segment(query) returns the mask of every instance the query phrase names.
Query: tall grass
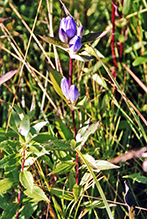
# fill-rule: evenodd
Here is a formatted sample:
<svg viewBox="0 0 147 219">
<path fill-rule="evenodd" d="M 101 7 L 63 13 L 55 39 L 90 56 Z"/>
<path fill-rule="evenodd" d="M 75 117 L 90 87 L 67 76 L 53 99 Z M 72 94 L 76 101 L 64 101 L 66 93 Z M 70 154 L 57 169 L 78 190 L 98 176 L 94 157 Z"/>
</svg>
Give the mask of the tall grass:
<svg viewBox="0 0 147 219">
<path fill-rule="evenodd" d="M 147 4 L 145 0 L 127 1 L 103 1 L 85 0 L 63 1 L 73 18 L 84 26 L 84 35 L 93 32 L 101 32 L 111 29 L 101 38 L 97 38 L 93 42 L 85 44 L 84 49 L 94 58 L 90 61 L 83 62 L 73 59 L 72 64 L 72 84 L 76 84 L 80 94 L 77 104 L 73 106 L 74 120 L 68 103 L 60 90 L 60 81 L 63 76 L 68 78 L 70 62 L 69 55 L 64 50 L 42 40 L 39 36 L 58 37 L 59 22 L 64 15 L 63 5 L 57 0 L 14 1 L 0 1 L 1 17 L 9 18 L 0 23 L 0 59 L 1 75 L 12 70 L 19 69 L 18 73 L 0 87 L 0 126 L 0 210 L 2 219 L 19 218 L 88 218 L 129 218 L 128 207 L 124 202 L 125 185 L 123 176 L 127 178 L 127 183 L 135 200 L 138 218 L 146 218 L 147 214 L 146 181 L 146 172 L 142 169 L 142 165 L 146 158 L 147 126 L 147 86 L 147 68 L 146 64 L 147 32 L 146 22 L 147 14 Z M 82 142 L 77 144 L 75 136 L 78 132 L 82 137 Z"/>
</svg>

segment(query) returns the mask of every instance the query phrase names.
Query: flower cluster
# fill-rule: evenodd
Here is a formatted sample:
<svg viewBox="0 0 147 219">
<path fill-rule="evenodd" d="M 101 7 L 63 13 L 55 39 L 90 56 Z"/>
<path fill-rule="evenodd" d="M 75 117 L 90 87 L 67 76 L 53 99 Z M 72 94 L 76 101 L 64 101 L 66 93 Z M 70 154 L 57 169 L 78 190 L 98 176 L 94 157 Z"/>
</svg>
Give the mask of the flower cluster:
<svg viewBox="0 0 147 219">
<path fill-rule="evenodd" d="M 79 96 L 79 92 L 77 88 L 74 84 L 70 86 L 70 89 L 69 86 L 69 82 L 67 78 L 63 77 L 61 81 L 61 89 L 63 93 L 67 100 L 70 100 L 72 103 L 77 100 Z"/>
<path fill-rule="evenodd" d="M 81 39 L 83 35 L 83 28 L 82 24 L 77 30 L 77 28 L 76 24 L 74 20 L 71 16 L 67 16 L 66 18 L 62 18 L 60 22 L 59 31 L 59 39 L 64 43 L 69 44 L 70 51 L 74 53 L 78 51 L 81 47 L 82 46 L 81 41 Z"/>
</svg>

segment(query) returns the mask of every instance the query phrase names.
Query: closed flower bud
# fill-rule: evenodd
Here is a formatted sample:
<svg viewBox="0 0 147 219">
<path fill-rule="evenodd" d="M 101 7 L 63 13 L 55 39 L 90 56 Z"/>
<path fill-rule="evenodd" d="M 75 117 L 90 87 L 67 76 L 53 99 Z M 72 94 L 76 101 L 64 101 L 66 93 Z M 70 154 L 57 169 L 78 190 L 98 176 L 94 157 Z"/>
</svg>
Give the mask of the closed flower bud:
<svg viewBox="0 0 147 219">
<path fill-rule="evenodd" d="M 77 37 L 78 35 L 81 39 L 83 35 L 83 26 L 82 24 L 79 28 L 78 26 L 77 33 Z"/>
<path fill-rule="evenodd" d="M 69 99 L 70 99 L 72 103 L 77 100 L 79 96 L 79 92 L 76 86 L 75 85 L 71 85 L 69 91 Z"/>
<path fill-rule="evenodd" d="M 66 18 L 62 18 L 61 22 L 60 20 L 59 33 L 59 38 L 62 42 L 67 43 L 68 41 L 68 39 L 70 39 L 75 36 L 76 32 L 76 24 L 74 20 L 71 16 L 67 16 Z"/>
<path fill-rule="evenodd" d="M 63 93 L 67 100 L 70 100 L 72 103 L 77 100 L 79 96 L 79 92 L 76 86 L 75 85 L 71 85 L 69 89 L 69 83 L 68 79 L 64 77 L 63 79 L 62 77 L 61 84 L 61 89 Z"/>
<path fill-rule="evenodd" d="M 75 35 L 70 41 L 69 43 L 70 51 L 74 53 L 78 51 L 81 47 L 82 46 L 81 42 L 81 38 L 79 36 Z"/>
</svg>

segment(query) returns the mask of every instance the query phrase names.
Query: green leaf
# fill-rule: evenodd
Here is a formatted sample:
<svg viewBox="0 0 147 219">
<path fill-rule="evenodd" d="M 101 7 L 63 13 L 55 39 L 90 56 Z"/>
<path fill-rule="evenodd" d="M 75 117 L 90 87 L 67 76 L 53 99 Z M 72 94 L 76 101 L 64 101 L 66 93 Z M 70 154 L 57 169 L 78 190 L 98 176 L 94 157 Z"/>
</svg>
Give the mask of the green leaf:
<svg viewBox="0 0 147 219">
<path fill-rule="evenodd" d="M 49 65 L 48 66 L 49 74 L 52 82 L 53 84 L 53 86 L 55 90 L 60 97 L 65 100 L 66 103 L 67 101 L 62 92 L 60 86 L 61 81 L 62 77 L 63 76 Z"/>
<path fill-rule="evenodd" d="M 143 55 L 139 57 L 136 58 L 132 64 L 134 65 L 132 66 L 137 66 L 143 64 L 143 63 L 147 63 L 147 54 Z"/>
<path fill-rule="evenodd" d="M 137 181 L 138 183 L 142 183 L 147 184 L 147 177 L 139 175 L 141 174 L 139 173 L 133 173 L 135 174 L 127 175 L 123 176 L 123 178 L 130 178 L 134 180 L 132 181 Z"/>
<path fill-rule="evenodd" d="M 19 203 L 10 203 L 5 209 L 2 215 L 1 219 L 10 219 L 11 218 L 12 219 L 15 215 L 19 208 Z"/>
<path fill-rule="evenodd" d="M 17 154 L 12 154 L 10 155 L 9 155 L 0 160 L 0 168 L 3 168 L 8 167 L 15 164 L 18 165 L 20 164 L 18 162 L 21 160 L 22 156 L 23 155 Z"/>
<path fill-rule="evenodd" d="M 40 133 L 36 136 L 31 139 L 31 143 L 33 141 L 34 142 L 41 143 L 45 143 L 49 141 L 50 140 L 55 140 L 56 138 L 48 134 L 50 133 L 47 132 L 43 132 L 45 133 Z"/>
<path fill-rule="evenodd" d="M 89 126 L 86 130 L 79 138 L 80 139 L 79 142 L 81 142 L 79 146 L 77 147 L 81 150 L 82 147 L 88 139 L 91 134 L 94 134 L 99 127 L 99 122 L 95 122 L 95 123 Z"/>
<path fill-rule="evenodd" d="M 0 193 L 2 193 L 7 190 L 11 188 L 13 186 L 15 186 L 13 185 L 19 182 L 15 179 L 13 178 L 6 178 L 1 180 L 0 181 Z"/>
<path fill-rule="evenodd" d="M 90 100 L 86 95 L 80 102 L 79 101 L 75 107 L 80 108 L 82 108 L 86 106 L 90 101 Z"/>
<path fill-rule="evenodd" d="M 21 122 L 21 120 L 18 114 L 15 110 L 12 109 L 11 117 L 10 120 L 10 124 L 9 124 L 12 129 L 16 132 L 18 133 L 18 127 Z"/>
<path fill-rule="evenodd" d="M 37 203 L 33 203 L 31 204 L 32 203 L 28 204 L 22 207 L 22 209 L 21 209 L 19 214 L 19 218 L 24 219 L 30 219 L 32 214 L 33 214 L 36 209 L 37 209 L 38 205 Z"/>
<path fill-rule="evenodd" d="M 52 174 L 63 174 L 70 171 L 76 164 L 75 162 L 65 162 L 60 164 L 54 169 L 56 170 L 53 170 Z"/>
<path fill-rule="evenodd" d="M 20 124 L 19 128 L 19 132 L 22 133 L 20 134 L 26 137 L 30 129 L 30 119 L 28 115 L 25 115 L 23 119 Z"/>
<path fill-rule="evenodd" d="M 42 144 L 43 148 L 44 146 L 47 151 L 50 150 L 55 150 L 68 151 L 72 151 L 72 149 L 69 142 L 64 140 L 53 140 L 47 143 Z"/>
<path fill-rule="evenodd" d="M 48 201 L 49 201 L 43 190 L 39 187 L 35 185 L 32 190 L 25 190 L 24 192 L 26 195 L 27 196 L 32 198 L 38 201 L 43 201 L 41 200 Z"/>
<path fill-rule="evenodd" d="M 16 149 L 20 149 L 21 147 L 21 143 L 20 142 L 15 140 L 16 141 L 12 140 L 4 140 L 6 141 L 2 141 L 0 144 L 0 149 L 3 149 L 8 150 L 6 149 L 12 148 L 12 150 Z"/>
<path fill-rule="evenodd" d="M 51 188 L 51 193 L 52 193 L 61 199 L 69 200 L 69 201 L 73 200 L 73 195 L 69 193 L 67 193 L 67 192 L 63 190 L 62 192 L 61 189 L 55 188 Z"/>
<path fill-rule="evenodd" d="M 39 134 L 40 130 L 49 122 L 44 121 L 38 122 L 40 121 L 36 121 L 37 123 L 33 126 L 31 127 L 30 131 L 32 135 Z"/>
<path fill-rule="evenodd" d="M 83 35 L 82 40 L 82 45 L 85 44 L 92 42 L 99 38 L 102 38 L 106 33 L 110 31 L 110 29 L 108 29 L 102 32 L 88 33 L 90 34 Z"/>
<path fill-rule="evenodd" d="M 21 183 L 26 189 L 31 190 L 33 189 L 33 180 L 34 182 L 33 177 L 31 173 L 32 172 L 26 171 L 28 170 L 24 170 L 20 172 L 19 177 Z"/>
<path fill-rule="evenodd" d="M 60 118 L 56 117 L 56 122 L 55 120 L 56 127 L 58 130 L 62 138 L 66 140 L 69 140 L 73 138 L 73 136 L 69 129 L 67 127 L 61 120 Z"/>
<path fill-rule="evenodd" d="M 120 168 L 119 166 L 112 164 L 112 163 L 105 160 L 98 160 L 96 161 L 96 165 L 99 171 L 100 170 L 107 170 L 111 169 Z"/>
<path fill-rule="evenodd" d="M 97 166 L 96 161 L 92 156 L 88 154 L 84 154 L 83 156 L 88 162 L 93 169 L 98 169 Z"/>
<path fill-rule="evenodd" d="M 41 36 L 39 35 L 40 38 L 44 41 L 53 45 L 55 45 L 60 48 L 66 51 L 69 49 L 69 45 L 61 42 L 57 37 L 51 37 Z"/>
<path fill-rule="evenodd" d="M 69 54 L 72 59 L 75 59 L 83 62 L 87 62 L 93 60 L 93 57 L 85 51 L 81 53 L 76 54 L 69 51 Z"/>
<path fill-rule="evenodd" d="M 82 188 L 84 188 L 80 185 L 75 184 L 73 187 L 73 193 L 75 201 L 79 201 L 77 200 L 79 199 L 81 194 L 82 194 Z"/>
<path fill-rule="evenodd" d="M 83 34 L 82 40 L 82 44 L 86 44 L 92 42 L 96 39 L 98 39 L 96 38 L 102 34 L 102 32 L 94 32 L 96 33 L 91 33 L 84 35 Z"/>
<path fill-rule="evenodd" d="M 130 10 L 132 6 L 132 0 L 124 0 L 123 3 L 123 8 L 122 12 L 124 17 L 128 15 Z"/>
<path fill-rule="evenodd" d="M 99 74 L 94 74 L 92 77 L 93 80 L 99 84 L 99 85 L 105 87 L 103 88 L 107 88 L 107 85 L 103 78 L 98 75 Z"/>
</svg>

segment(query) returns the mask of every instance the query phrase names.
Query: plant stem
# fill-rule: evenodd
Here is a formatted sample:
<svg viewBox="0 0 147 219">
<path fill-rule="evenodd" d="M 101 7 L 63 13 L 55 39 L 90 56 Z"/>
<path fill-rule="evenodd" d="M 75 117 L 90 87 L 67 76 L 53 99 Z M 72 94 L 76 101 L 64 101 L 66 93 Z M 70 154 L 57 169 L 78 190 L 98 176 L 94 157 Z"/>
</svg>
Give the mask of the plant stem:
<svg viewBox="0 0 147 219">
<path fill-rule="evenodd" d="M 70 88 L 72 80 L 72 59 L 70 56 L 69 69 L 69 88 Z M 76 153 L 76 162 L 75 160 L 76 164 L 76 174 L 77 172 L 76 180 L 77 185 L 78 183 L 79 170 L 78 167 L 78 153 Z M 76 137 L 76 128 L 75 124 L 74 111 L 75 110 L 71 109 L 72 118 L 73 126 L 74 134 Z"/>
<path fill-rule="evenodd" d="M 69 69 L 69 87 L 70 89 L 72 78 L 72 58 L 70 56 Z"/>
<path fill-rule="evenodd" d="M 24 170 L 25 156 L 25 148 L 22 155 L 23 155 L 23 158 L 21 170 L 22 172 Z M 19 187 L 18 199 L 18 203 L 20 203 L 21 194 L 21 190 L 22 188 L 21 183 Z M 18 219 L 19 213 L 19 209 L 16 214 L 16 219 Z"/>
<path fill-rule="evenodd" d="M 112 5 L 112 16 L 111 20 L 112 24 L 112 30 L 111 43 L 111 47 L 112 53 L 113 63 L 116 70 L 118 66 L 117 64 L 115 52 L 115 43 L 114 45 L 115 41 L 115 34 L 114 36 L 115 32 L 115 8 L 114 3 L 115 5 L 115 0 L 113 0 Z"/>
</svg>

